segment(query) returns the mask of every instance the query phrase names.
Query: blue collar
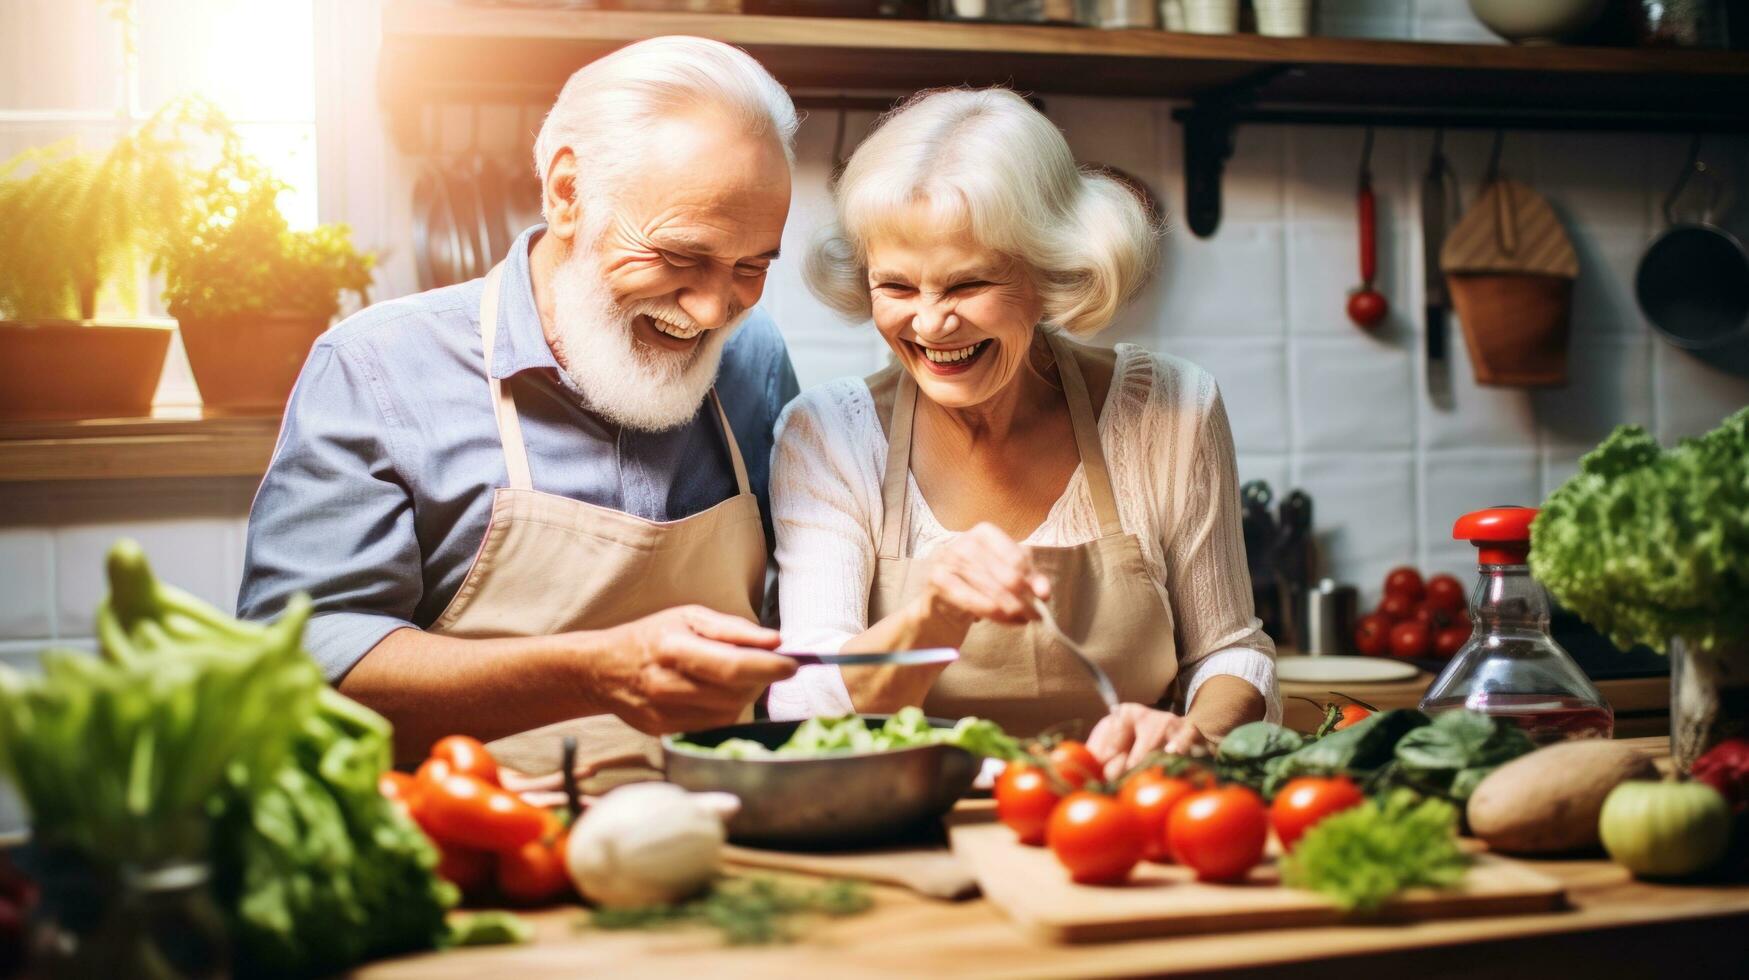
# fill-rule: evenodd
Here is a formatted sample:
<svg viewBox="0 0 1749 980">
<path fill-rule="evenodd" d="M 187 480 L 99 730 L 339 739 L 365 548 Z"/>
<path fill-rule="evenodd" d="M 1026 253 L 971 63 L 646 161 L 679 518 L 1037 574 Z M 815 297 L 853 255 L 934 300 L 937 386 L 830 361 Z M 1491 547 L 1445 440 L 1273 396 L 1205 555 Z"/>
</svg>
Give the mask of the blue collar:
<svg viewBox="0 0 1749 980">
<path fill-rule="evenodd" d="M 534 369 L 561 370 L 543 332 L 534 296 L 529 255 L 533 242 L 545 229 L 545 224 L 536 224 L 520 234 L 507 254 L 499 300 L 499 320 L 495 343 L 493 374 L 499 381 L 523 371 Z"/>
</svg>

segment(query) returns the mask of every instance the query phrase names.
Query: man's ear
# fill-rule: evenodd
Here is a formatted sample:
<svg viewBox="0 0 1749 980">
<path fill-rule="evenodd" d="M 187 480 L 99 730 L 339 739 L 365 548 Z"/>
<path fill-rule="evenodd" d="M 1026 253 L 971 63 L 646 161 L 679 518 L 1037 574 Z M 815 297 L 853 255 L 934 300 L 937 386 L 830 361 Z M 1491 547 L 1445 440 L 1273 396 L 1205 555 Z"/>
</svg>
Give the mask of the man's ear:
<svg viewBox="0 0 1749 980">
<path fill-rule="evenodd" d="M 582 223 L 582 205 L 577 182 L 579 174 L 576 157 L 568 146 L 556 152 L 547 169 L 547 175 L 543 187 L 543 208 L 549 233 L 568 243 L 574 239 Z"/>
</svg>

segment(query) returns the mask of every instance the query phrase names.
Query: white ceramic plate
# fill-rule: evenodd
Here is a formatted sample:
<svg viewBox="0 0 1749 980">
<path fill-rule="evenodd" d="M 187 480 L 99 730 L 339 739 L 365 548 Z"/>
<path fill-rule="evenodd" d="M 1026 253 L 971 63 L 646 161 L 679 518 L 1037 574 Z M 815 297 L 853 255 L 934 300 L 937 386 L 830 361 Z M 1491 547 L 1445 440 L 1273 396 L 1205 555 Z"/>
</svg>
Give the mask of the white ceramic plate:
<svg viewBox="0 0 1749 980">
<path fill-rule="evenodd" d="M 1286 682 L 1322 683 L 1357 683 L 1397 681 L 1415 677 L 1420 672 L 1416 666 L 1407 662 L 1382 658 L 1349 655 L 1303 656 L 1281 656 L 1277 661 L 1278 680 Z"/>
</svg>

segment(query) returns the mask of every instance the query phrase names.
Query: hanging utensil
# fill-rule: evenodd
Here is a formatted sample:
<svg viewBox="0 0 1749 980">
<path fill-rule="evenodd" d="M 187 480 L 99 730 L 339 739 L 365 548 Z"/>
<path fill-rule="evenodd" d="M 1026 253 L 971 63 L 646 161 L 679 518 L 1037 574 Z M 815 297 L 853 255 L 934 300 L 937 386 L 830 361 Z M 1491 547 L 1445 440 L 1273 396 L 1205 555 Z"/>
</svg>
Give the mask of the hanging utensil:
<svg viewBox="0 0 1749 980">
<path fill-rule="evenodd" d="M 1717 348 L 1749 336 L 1749 253 L 1739 239 L 1714 223 L 1715 216 L 1729 209 L 1723 182 L 1700 157 L 1701 137 L 1694 136 L 1682 174 L 1662 203 L 1667 228 L 1658 235 L 1642 257 L 1635 279 L 1636 300 L 1649 323 L 1667 340 L 1681 348 L 1698 352 Z M 1704 188 L 1705 198 L 1698 221 L 1678 221 L 1675 208 L 1693 180 Z"/>
<path fill-rule="evenodd" d="M 1374 139 L 1373 127 L 1368 126 L 1365 133 L 1358 183 L 1357 200 L 1359 224 L 1359 249 L 1361 285 L 1350 293 L 1347 304 L 1348 317 L 1361 328 L 1371 329 L 1383 321 L 1389 313 L 1388 300 L 1373 287 L 1376 277 L 1376 203 L 1373 189 L 1370 162 Z"/>
<path fill-rule="evenodd" d="M 1048 630 L 1054 633 L 1060 643 L 1080 664 L 1090 675 L 1108 711 L 1115 711 L 1121 703 L 1113 683 L 1105 671 L 1071 638 L 1060 628 L 1046 603 L 1034 595 L 1031 604 Z"/>
<path fill-rule="evenodd" d="M 1440 402 L 1449 391 L 1449 295 L 1440 265 L 1440 255 L 1450 218 L 1461 209 L 1456 177 L 1443 150 L 1443 128 L 1435 132 L 1432 151 L 1422 185 L 1420 201 L 1423 255 L 1426 369 L 1430 396 Z"/>
<path fill-rule="evenodd" d="M 1568 341 L 1573 284 L 1580 270 L 1577 254 L 1552 206 L 1535 190 L 1506 176 L 1499 167 L 1503 135 L 1498 133 L 1484 185 L 1466 213 L 1451 228 L 1441 249 L 1440 263 L 1462 328 L 1476 382 L 1485 385 L 1520 386 L 1557 386 L 1566 383 Z"/>
</svg>

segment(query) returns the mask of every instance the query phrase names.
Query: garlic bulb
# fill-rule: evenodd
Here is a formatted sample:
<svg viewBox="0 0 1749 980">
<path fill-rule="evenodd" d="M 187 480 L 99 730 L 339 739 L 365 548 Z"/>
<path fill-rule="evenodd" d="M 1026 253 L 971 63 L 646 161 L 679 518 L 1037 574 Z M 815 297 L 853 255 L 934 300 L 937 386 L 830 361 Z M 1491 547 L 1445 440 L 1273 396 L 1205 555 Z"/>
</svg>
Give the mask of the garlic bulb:
<svg viewBox="0 0 1749 980">
<path fill-rule="evenodd" d="M 566 851 L 568 871 L 580 894 L 603 907 L 630 907 L 673 903 L 691 896 L 708 884 L 717 873 L 725 831 L 716 800 L 703 799 L 669 783 L 647 782 L 617 788 L 592 805 L 571 830 Z"/>
</svg>

